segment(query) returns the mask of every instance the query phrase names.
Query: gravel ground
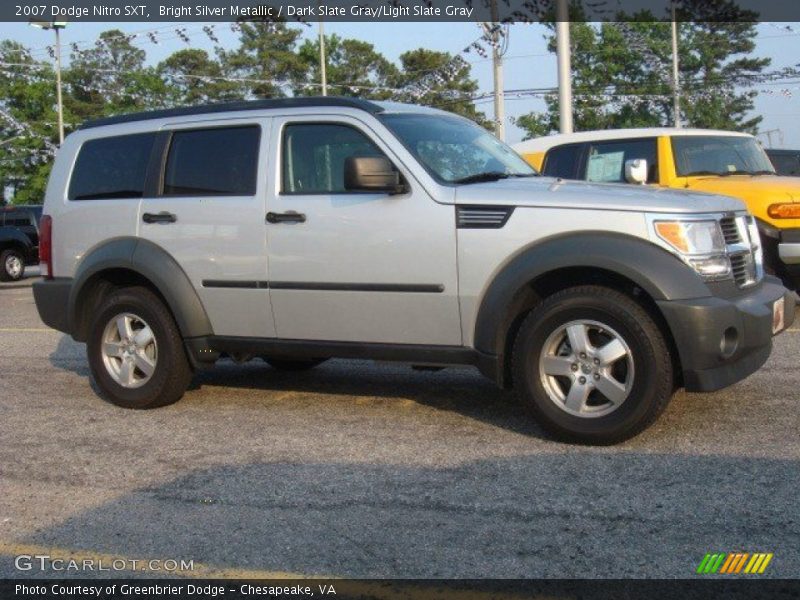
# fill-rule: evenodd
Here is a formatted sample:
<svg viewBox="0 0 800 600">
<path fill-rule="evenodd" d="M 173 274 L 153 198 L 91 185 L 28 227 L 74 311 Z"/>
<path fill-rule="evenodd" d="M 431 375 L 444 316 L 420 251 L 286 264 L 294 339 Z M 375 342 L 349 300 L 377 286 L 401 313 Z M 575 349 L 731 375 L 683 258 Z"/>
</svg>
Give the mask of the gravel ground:
<svg viewBox="0 0 800 600">
<path fill-rule="evenodd" d="M 756 375 L 726 390 L 708 395 L 678 393 L 656 425 L 632 441 L 608 449 L 560 445 L 545 438 L 508 395 L 468 368 L 421 374 L 403 366 L 336 360 L 303 374 L 278 373 L 259 361 L 240 366 L 223 360 L 215 370 L 198 376 L 184 399 L 174 406 L 147 412 L 126 411 L 101 401 L 92 388 L 83 345 L 45 327 L 37 317 L 28 280 L 0 288 L 0 577 L 43 574 L 15 570 L 13 556 L 47 547 L 69 555 L 193 560 L 230 575 L 287 573 L 345 577 L 589 577 L 691 577 L 705 552 L 774 552 L 767 576 L 800 577 L 800 444 L 798 424 L 800 329 L 777 337 L 772 358 Z"/>
</svg>

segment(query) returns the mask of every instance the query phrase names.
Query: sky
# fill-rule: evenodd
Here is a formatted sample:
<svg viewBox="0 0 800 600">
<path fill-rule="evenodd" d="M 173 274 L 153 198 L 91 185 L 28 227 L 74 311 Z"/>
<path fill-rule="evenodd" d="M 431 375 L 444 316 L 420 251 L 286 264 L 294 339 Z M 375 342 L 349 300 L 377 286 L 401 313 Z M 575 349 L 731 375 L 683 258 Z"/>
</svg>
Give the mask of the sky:
<svg viewBox="0 0 800 600">
<path fill-rule="evenodd" d="M 419 47 L 458 53 L 482 35 L 476 23 L 325 23 L 325 33 L 360 39 L 371 43 L 390 60 L 395 61 L 405 51 Z M 505 89 L 553 87 L 557 84 L 556 58 L 546 50 L 547 29 L 540 25 L 517 24 L 510 27 L 509 45 L 504 60 Z M 126 33 L 159 30 L 160 43 L 154 46 L 144 35 L 133 43 L 146 50 L 149 63 L 157 63 L 176 50 L 198 46 L 211 52 L 214 45 L 202 31 L 203 23 L 168 24 L 163 23 L 81 23 L 69 25 L 61 34 L 67 57 L 70 43 L 92 43 L 104 29 L 117 28 Z M 756 100 L 754 112 L 765 117 L 760 127 L 762 132 L 773 130 L 771 141 L 773 147 L 800 148 L 800 80 L 797 84 L 763 85 L 757 89 L 774 89 L 773 95 L 760 94 Z M 800 60 L 800 23 L 759 23 L 755 56 L 772 58 L 772 64 L 768 70 L 797 65 Z M 34 56 L 43 60 L 49 59 L 45 46 L 53 44 L 53 32 L 32 28 L 28 24 L 0 22 L 0 37 L 16 40 L 34 50 Z M 544 100 L 528 97 L 517 98 L 506 96 L 506 141 L 513 143 L 522 140 L 523 132 L 512 124 L 509 118 L 544 109 Z M 479 93 L 491 93 L 493 86 L 491 58 L 483 59 L 473 52 L 461 56 L 472 65 L 473 76 L 479 81 Z M 217 23 L 215 29 L 222 45 L 227 48 L 236 47 L 237 37 L 226 24 Z M 177 27 L 184 27 L 191 40 L 189 45 L 172 33 Z M 301 25 L 304 37 L 315 37 L 319 31 L 315 23 L 307 27 Z M 493 117 L 493 106 L 490 99 L 478 105 L 489 117 Z M 759 136 L 769 146 L 768 135 Z M 791 96 L 780 92 L 788 87 Z"/>
</svg>

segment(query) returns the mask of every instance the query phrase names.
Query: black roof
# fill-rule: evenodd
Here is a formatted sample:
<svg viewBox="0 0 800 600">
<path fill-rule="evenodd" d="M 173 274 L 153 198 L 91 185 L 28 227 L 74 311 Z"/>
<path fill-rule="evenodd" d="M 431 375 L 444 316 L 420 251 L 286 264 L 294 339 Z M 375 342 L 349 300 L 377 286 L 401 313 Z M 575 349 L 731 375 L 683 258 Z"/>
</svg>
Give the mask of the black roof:
<svg viewBox="0 0 800 600">
<path fill-rule="evenodd" d="M 78 128 L 85 129 L 115 124 L 147 120 L 194 115 L 254 110 L 303 107 L 344 107 L 360 109 L 373 114 L 382 112 L 383 108 L 375 103 L 364 99 L 332 96 L 304 97 L 270 99 L 212 104 L 126 114 L 87 121 Z"/>
</svg>

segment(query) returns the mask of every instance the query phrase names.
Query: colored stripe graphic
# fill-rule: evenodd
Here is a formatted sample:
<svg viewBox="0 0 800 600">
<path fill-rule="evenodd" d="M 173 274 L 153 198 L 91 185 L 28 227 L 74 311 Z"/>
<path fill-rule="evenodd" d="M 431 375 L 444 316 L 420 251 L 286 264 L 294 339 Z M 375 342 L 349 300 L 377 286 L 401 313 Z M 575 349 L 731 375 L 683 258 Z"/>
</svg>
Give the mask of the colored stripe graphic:
<svg viewBox="0 0 800 600">
<path fill-rule="evenodd" d="M 774 556 L 774 553 L 733 553 L 706 553 L 697 568 L 695 573 L 702 574 L 763 574 Z"/>
</svg>

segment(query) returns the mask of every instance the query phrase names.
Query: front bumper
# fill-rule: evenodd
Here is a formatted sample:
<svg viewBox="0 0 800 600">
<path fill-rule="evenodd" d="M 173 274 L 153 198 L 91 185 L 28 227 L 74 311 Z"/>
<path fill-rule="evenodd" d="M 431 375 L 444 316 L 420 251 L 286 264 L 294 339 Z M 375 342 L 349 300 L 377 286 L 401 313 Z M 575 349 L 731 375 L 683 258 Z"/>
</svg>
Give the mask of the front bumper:
<svg viewBox="0 0 800 600">
<path fill-rule="evenodd" d="M 69 278 L 55 278 L 38 281 L 33 284 L 33 292 L 35 303 L 41 319 L 48 326 L 62 332 L 71 333 L 68 312 L 68 303 L 73 280 Z"/>
<path fill-rule="evenodd" d="M 735 298 L 712 297 L 684 300 L 662 301 L 658 304 L 673 334 L 680 358 L 685 389 L 694 392 L 708 392 L 720 389 L 743 379 L 759 369 L 767 360 L 771 351 L 773 332 L 773 304 L 784 297 L 784 330 L 793 323 L 795 312 L 795 295 L 782 286 L 776 278 L 766 277 L 764 281 L 753 289 Z"/>
</svg>

